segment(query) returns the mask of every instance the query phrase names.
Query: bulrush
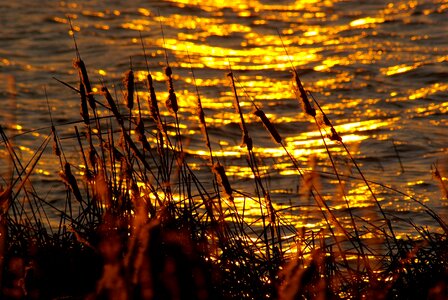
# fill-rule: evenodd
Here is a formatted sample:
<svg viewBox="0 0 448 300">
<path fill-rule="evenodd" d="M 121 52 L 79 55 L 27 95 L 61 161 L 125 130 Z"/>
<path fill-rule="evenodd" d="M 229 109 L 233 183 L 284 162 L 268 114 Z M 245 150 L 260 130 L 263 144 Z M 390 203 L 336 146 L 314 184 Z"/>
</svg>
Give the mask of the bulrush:
<svg viewBox="0 0 448 300">
<path fill-rule="evenodd" d="M 178 109 L 178 105 L 176 95 L 174 91 L 173 81 L 172 76 L 172 70 L 170 66 L 165 67 L 165 74 L 167 77 L 168 91 L 169 93 L 168 98 L 166 101 L 166 106 L 169 111 L 173 114 L 177 114 Z"/>
<path fill-rule="evenodd" d="M 253 149 L 253 143 L 251 137 L 249 136 L 247 128 L 245 123 L 238 96 L 236 89 L 234 77 L 232 72 L 230 72 L 226 75 L 230 78 L 231 82 L 231 86 L 234 93 L 234 107 L 236 112 L 240 117 L 240 127 L 243 133 L 242 142 L 241 146 L 247 145 L 246 146 L 249 152 Z"/>
<path fill-rule="evenodd" d="M 101 89 L 102 93 L 105 97 L 110 108 L 113 114 L 117 117 L 117 121 L 122 125 L 123 125 L 123 120 L 116 104 L 107 88 L 108 87 L 103 86 Z"/>
<path fill-rule="evenodd" d="M 61 179 L 69 186 L 73 193 L 73 194 L 78 202 L 81 203 L 83 202 L 80 190 L 79 189 L 76 179 L 72 173 L 70 165 L 67 161 L 64 165 L 64 171 L 61 171 L 60 174 Z"/>
<path fill-rule="evenodd" d="M 341 137 L 337 132 L 334 127 L 331 127 L 331 134 L 328 134 L 327 136 L 330 140 L 342 142 L 342 138 Z"/>
<path fill-rule="evenodd" d="M 256 109 L 254 112 L 254 114 L 260 118 L 262 122 L 265 127 L 269 132 L 274 140 L 279 144 L 283 143 L 282 142 L 282 139 L 280 135 L 276 129 L 267 117 L 263 111 L 257 108 Z"/>
<path fill-rule="evenodd" d="M 157 99 L 153 83 L 153 79 L 151 75 L 151 74 L 148 73 L 147 78 L 149 94 L 149 105 L 151 117 L 155 120 L 154 121 L 158 122 L 160 117 Z"/>
<path fill-rule="evenodd" d="M 298 91 L 298 95 L 303 111 L 307 114 L 313 117 L 317 116 L 316 115 L 316 111 L 312 106 L 310 102 L 306 92 L 302 84 L 297 72 L 294 68 L 293 72 L 294 76 L 294 80 L 296 84 Z"/>
<path fill-rule="evenodd" d="M 82 59 L 78 57 L 74 59 L 73 64 L 73 65 L 78 71 L 80 79 L 86 89 L 88 102 L 92 110 L 96 110 L 96 105 L 94 97 L 92 91 L 91 85 L 89 80 L 87 71 L 84 63 Z"/>
<path fill-rule="evenodd" d="M 61 157 L 61 152 L 60 148 L 58 144 L 57 136 L 55 126 L 53 125 L 51 126 L 51 130 L 53 137 L 53 150 L 54 154 L 58 157 Z"/>
<path fill-rule="evenodd" d="M 90 122 L 89 117 L 87 103 L 87 97 L 85 87 L 83 83 L 81 82 L 80 81 L 79 88 L 81 104 L 80 114 L 85 124 L 85 125 L 89 125 Z"/>
<path fill-rule="evenodd" d="M 144 123 L 141 117 L 138 120 L 137 125 L 135 129 L 137 134 L 137 140 L 142 143 L 143 149 L 147 150 L 145 151 L 150 151 L 151 149 L 149 142 L 147 140 L 144 130 Z"/>
<path fill-rule="evenodd" d="M 218 182 L 224 190 L 225 194 L 227 195 L 230 200 L 234 200 L 232 195 L 233 191 L 231 187 L 230 183 L 226 174 L 223 166 L 218 162 L 217 162 L 213 165 L 212 170 L 213 172 L 216 176 Z"/>
</svg>

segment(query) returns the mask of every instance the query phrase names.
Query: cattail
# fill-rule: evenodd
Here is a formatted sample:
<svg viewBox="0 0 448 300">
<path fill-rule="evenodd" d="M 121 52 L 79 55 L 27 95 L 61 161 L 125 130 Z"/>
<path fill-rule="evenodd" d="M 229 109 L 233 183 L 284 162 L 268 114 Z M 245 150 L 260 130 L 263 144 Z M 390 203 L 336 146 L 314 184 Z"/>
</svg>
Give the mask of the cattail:
<svg viewBox="0 0 448 300">
<path fill-rule="evenodd" d="M 132 110 L 133 109 L 134 101 L 134 74 L 132 70 L 129 70 L 129 71 L 125 73 L 124 84 L 126 88 L 126 99 L 127 103 L 126 104 L 128 109 Z"/>
<path fill-rule="evenodd" d="M 140 118 L 139 117 L 136 128 L 137 136 L 137 140 L 142 143 L 143 148 L 148 151 L 152 150 L 151 149 L 149 142 L 148 142 L 144 132 L 144 124 L 142 119 Z"/>
<path fill-rule="evenodd" d="M 107 101 L 109 105 L 112 112 L 117 119 L 117 121 L 121 124 L 123 124 L 123 121 L 121 115 L 118 110 L 118 108 L 109 91 L 108 91 L 107 87 L 102 87 L 101 90 Z"/>
<path fill-rule="evenodd" d="M 198 96 L 198 102 L 196 110 L 196 113 L 198 117 L 201 127 L 202 128 L 204 128 L 206 125 L 205 118 L 205 114 L 202 105 L 200 101 L 200 99 Z"/>
<path fill-rule="evenodd" d="M 232 71 L 227 74 L 231 81 L 231 85 L 234 93 L 234 107 L 237 114 L 239 114 L 240 118 L 240 122 L 239 124 L 241 129 L 243 133 L 242 142 L 241 146 L 242 146 L 246 145 L 249 152 L 250 151 L 251 151 L 253 147 L 252 139 L 250 137 L 244 121 L 244 119 L 239 101 L 234 79 Z"/>
<path fill-rule="evenodd" d="M 84 63 L 80 58 L 76 58 L 73 63 L 74 67 L 78 69 L 79 75 L 81 79 L 81 82 L 84 84 L 87 94 L 88 103 L 92 110 L 96 110 L 96 105 L 95 100 L 93 96 L 90 82 L 88 76 L 86 68 Z"/>
<path fill-rule="evenodd" d="M 331 134 L 328 134 L 327 136 L 330 140 L 342 142 L 342 138 L 340 136 L 336 131 L 333 126 L 332 128 L 331 126 Z"/>
<path fill-rule="evenodd" d="M 201 125 L 205 125 L 206 124 L 205 119 L 205 114 L 199 96 L 198 97 L 198 102 L 196 112 L 198 117 L 201 124 Z"/>
<path fill-rule="evenodd" d="M 97 152 L 93 146 L 91 146 L 89 150 L 89 154 L 88 155 L 89 161 L 92 167 L 94 168 L 96 164 L 97 158 Z"/>
<path fill-rule="evenodd" d="M 61 156 L 61 151 L 59 147 L 56 134 L 56 130 L 54 125 L 51 126 L 51 130 L 53 137 L 53 151 L 56 156 L 59 157 Z"/>
<path fill-rule="evenodd" d="M 267 208 L 268 208 L 268 212 L 271 224 L 276 224 L 276 216 L 274 207 L 273 207 L 271 199 L 269 194 L 268 193 L 264 193 L 266 194 L 264 195 Z"/>
<path fill-rule="evenodd" d="M 322 112 L 323 113 L 322 120 L 323 118 L 323 123 L 328 126 L 332 126 L 332 125 L 326 114 Z"/>
<path fill-rule="evenodd" d="M 243 134 L 242 143 L 241 145 L 246 145 L 247 148 L 250 152 L 253 148 L 253 143 L 252 139 L 248 134 L 247 132 Z"/>
<path fill-rule="evenodd" d="M 156 138 L 158 142 L 158 148 L 157 148 L 159 156 L 164 156 L 163 147 L 164 143 L 164 139 L 163 132 L 162 130 L 158 130 L 156 136 Z"/>
<path fill-rule="evenodd" d="M 277 143 L 281 144 L 282 140 L 281 136 L 279 134 L 276 129 L 270 121 L 262 110 L 259 109 L 255 109 L 257 110 L 253 113 L 260 118 L 263 124 L 267 130 L 268 130 L 272 137 Z"/>
<path fill-rule="evenodd" d="M 81 82 L 80 81 L 79 88 L 81 101 L 81 105 L 80 114 L 83 119 L 84 123 L 88 126 L 90 122 L 89 117 L 87 103 L 87 99 L 85 87 L 83 83 Z"/>
<path fill-rule="evenodd" d="M 172 76 L 172 70 L 169 66 L 165 68 L 165 73 L 168 78 L 168 83 L 169 93 L 168 98 L 166 101 L 166 106 L 169 111 L 174 114 L 176 114 L 178 110 L 178 105 L 176 95 L 174 91 L 173 81 Z"/>
<path fill-rule="evenodd" d="M 158 121 L 160 117 L 158 105 L 155 90 L 153 84 L 153 80 L 151 74 L 148 74 L 147 78 L 148 82 L 149 96 L 149 104 L 151 117 L 157 122 Z"/>
<path fill-rule="evenodd" d="M 70 165 L 67 161 L 64 166 L 64 171 L 62 172 L 61 170 L 60 176 L 65 183 L 69 186 L 73 193 L 75 197 L 80 203 L 82 202 L 82 198 L 76 179 L 72 173 Z"/>
<path fill-rule="evenodd" d="M 301 82 L 296 70 L 294 70 L 294 79 L 296 83 L 297 87 L 299 91 L 299 96 L 301 105 L 304 112 L 313 117 L 317 116 L 316 115 L 316 110 L 312 107 L 307 95 L 307 94 Z"/>
<path fill-rule="evenodd" d="M 201 101 L 198 93 L 198 101 L 196 111 L 196 113 L 198 117 L 199 118 L 201 131 L 205 138 L 206 147 L 207 146 L 210 150 L 211 148 L 210 140 L 207 133 L 207 127 L 205 119 L 205 115 L 201 102 Z"/>
<path fill-rule="evenodd" d="M 228 178 L 226 174 L 223 166 L 218 162 L 217 162 L 213 165 L 212 170 L 213 172 L 216 176 L 218 182 L 224 190 L 226 195 L 228 196 L 230 200 L 233 200 L 232 191 Z"/>
</svg>

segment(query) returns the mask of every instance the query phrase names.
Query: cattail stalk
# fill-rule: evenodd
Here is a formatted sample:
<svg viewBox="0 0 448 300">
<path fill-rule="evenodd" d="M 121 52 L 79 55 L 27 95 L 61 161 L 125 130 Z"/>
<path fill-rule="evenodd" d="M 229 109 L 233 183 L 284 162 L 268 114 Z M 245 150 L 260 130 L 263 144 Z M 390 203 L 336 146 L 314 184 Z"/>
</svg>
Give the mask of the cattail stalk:
<svg viewBox="0 0 448 300">
<path fill-rule="evenodd" d="M 249 136 L 242 112 L 238 96 L 236 89 L 234 77 L 232 72 L 230 72 L 226 75 L 230 78 L 231 82 L 232 89 L 234 93 L 234 98 L 235 102 L 234 105 L 236 113 L 239 114 L 240 118 L 240 127 L 243 133 L 242 141 L 241 146 L 247 145 L 246 146 L 249 152 L 250 151 L 251 151 L 253 147 L 253 143 L 251 137 Z"/>
</svg>

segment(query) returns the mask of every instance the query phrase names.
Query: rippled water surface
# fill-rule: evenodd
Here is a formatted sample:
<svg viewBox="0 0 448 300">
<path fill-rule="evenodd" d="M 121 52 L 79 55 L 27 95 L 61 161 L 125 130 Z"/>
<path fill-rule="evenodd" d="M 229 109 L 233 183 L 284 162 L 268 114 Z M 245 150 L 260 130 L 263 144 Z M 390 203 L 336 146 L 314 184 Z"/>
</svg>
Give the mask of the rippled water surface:
<svg viewBox="0 0 448 300">
<path fill-rule="evenodd" d="M 76 86 L 77 71 L 71 66 L 75 53 L 67 17 L 71 17 L 80 53 L 87 66 L 91 80 L 98 89 L 102 81 L 119 95 L 123 88 L 122 79 L 131 62 L 138 81 L 142 82 L 147 72 L 140 39 L 140 32 L 145 46 L 149 69 L 155 80 L 159 99 L 166 99 L 167 92 L 163 68 L 166 63 L 165 53 L 174 73 L 175 87 L 180 107 L 179 115 L 187 153 L 191 153 L 190 161 L 201 179 L 206 180 L 211 176 L 206 161 L 206 150 L 195 114 L 197 96 L 192 75 L 193 70 L 204 108 L 215 155 L 221 159 L 235 189 L 253 194 L 254 186 L 244 147 L 240 147 L 241 135 L 238 116 L 233 108 L 233 93 L 226 75 L 232 69 L 237 80 L 238 93 L 262 172 L 277 208 L 294 207 L 297 226 L 320 227 L 319 214 L 313 215 L 314 205 L 301 190 L 303 185 L 283 149 L 271 139 L 256 117 L 250 114 L 254 107 L 252 102 L 261 107 L 277 128 L 289 150 L 305 169 L 315 162 L 324 195 L 331 207 L 343 215 L 345 206 L 338 196 L 337 182 L 324 145 L 314 121 L 303 113 L 294 94 L 291 66 L 296 68 L 306 89 L 312 92 L 342 137 L 367 178 L 415 197 L 444 215 L 446 201 L 431 171 L 436 165 L 445 180 L 447 175 L 448 49 L 448 0 L 408 1 L 320 1 L 314 0 L 292 1 L 247 0 L 223 1 L 176 0 L 144 1 L 44 1 L 2 1 L 0 5 L 0 70 L 1 122 L 26 162 L 50 132 L 50 120 L 44 90 L 45 86 L 54 121 L 60 133 L 67 158 L 73 162 L 80 160 L 72 122 L 80 120 L 78 95 L 52 77 Z M 422 225 L 434 225 L 415 201 L 375 183 L 373 188 L 386 212 Z M 61 184 L 57 183 L 59 168 L 49 149 L 36 167 L 33 181 L 43 197 L 54 198 Z M 357 217 L 371 218 L 376 207 L 362 181 L 354 179 L 346 181 L 345 191 Z M 341 175 L 359 176 L 344 149 L 336 143 L 326 140 Z M 2 143 L 2 177 L 7 180 L 7 155 Z M 140 97 L 146 100 L 142 83 L 138 87 Z"/>
</svg>

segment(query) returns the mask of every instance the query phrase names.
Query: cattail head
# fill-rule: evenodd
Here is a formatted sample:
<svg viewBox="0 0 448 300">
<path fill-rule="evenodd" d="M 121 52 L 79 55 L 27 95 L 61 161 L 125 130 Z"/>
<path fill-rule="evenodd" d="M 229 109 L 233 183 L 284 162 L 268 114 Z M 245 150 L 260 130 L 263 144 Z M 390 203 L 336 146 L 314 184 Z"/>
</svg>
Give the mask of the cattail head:
<svg viewBox="0 0 448 300">
<path fill-rule="evenodd" d="M 264 196 L 267 208 L 268 208 L 268 214 L 270 221 L 271 224 L 274 225 L 276 224 L 276 213 L 271 200 L 270 195 L 269 193 L 265 193 Z"/>
<path fill-rule="evenodd" d="M 64 170 L 60 172 L 60 176 L 63 181 L 69 186 L 73 193 L 75 197 L 80 203 L 83 201 L 82 198 L 76 179 L 72 173 L 70 164 L 67 161 L 64 165 Z"/>
<path fill-rule="evenodd" d="M 158 143 L 158 147 L 157 149 L 160 156 L 164 156 L 163 145 L 164 145 L 164 141 L 163 130 L 159 129 L 157 132 L 157 135 L 156 135 Z M 158 123 L 161 124 L 161 122 Z"/>
<path fill-rule="evenodd" d="M 137 140 L 142 143 L 143 148 L 148 151 L 150 151 L 151 150 L 150 145 L 146 138 L 144 130 L 144 124 L 142 118 L 139 118 L 137 122 L 136 130 L 137 134 Z"/>
<path fill-rule="evenodd" d="M 219 183 L 230 200 L 233 200 L 232 191 L 228 178 L 226 174 L 223 166 L 218 162 L 217 162 L 213 165 L 212 170 L 216 177 L 218 182 Z"/>
<path fill-rule="evenodd" d="M 242 142 L 241 146 L 247 145 L 246 146 L 249 152 L 250 151 L 253 149 L 253 142 L 251 137 L 246 133 L 243 134 Z"/>
<path fill-rule="evenodd" d="M 171 75 L 172 77 L 172 70 L 170 66 L 168 66 L 164 69 L 166 76 L 170 77 Z"/>
<path fill-rule="evenodd" d="M 201 124 L 202 125 L 206 124 L 205 119 L 205 114 L 201 103 L 199 97 L 198 98 L 198 103 L 196 111 L 198 117 Z"/>
<path fill-rule="evenodd" d="M 147 75 L 149 94 L 149 104 L 151 117 L 157 122 L 159 119 L 159 110 L 156 95 L 155 90 L 153 84 L 153 79 L 150 73 Z"/>
<path fill-rule="evenodd" d="M 116 104 L 107 88 L 108 87 L 103 86 L 101 89 L 102 94 L 104 95 L 107 101 L 112 112 L 116 118 L 119 123 L 122 124 L 123 122 L 121 115 Z"/>
<path fill-rule="evenodd" d="M 60 157 L 61 155 L 61 151 L 59 147 L 57 138 L 55 126 L 53 125 L 51 126 L 51 130 L 53 137 L 53 151 L 56 156 Z"/>
<path fill-rule="evenodd" d="M 89 125 L 90 122 L 89 117 L 87 103 L 87 99 L 85 87 L 83 83 L 81 81 L 79 85 L 79 86 L 81 102 L 80 114 L 83 120 L 86 125 Z"/>
<path fill-rule="evenodd" d="M 166 106 L 169 111 L 173 114 L 177 113 L 178 109 L 177 99 L 176 95 L 172 89 L 169 90 L 169 95 L 167 100 L 166 101 Z"/>
<path fill-rule="evenodd" d="M 304 112 L 309 115 L 313 117 L 317 116 L 316 115 L 316 110 L 312 107 L 307 94 L 303 86 L 297 73 L 298 72 L 294 70 L 294 80 L 296 84 L 298 91 L 298 96 L 300 100 L 300 103 Z"/>
<path fill-rule="evenodd" d="M 81 81 L 85 87 L 87 93 L 87 97 L 90 108 L 94 110 L 96 109 L 96 105 L 94 97 L 93 97 L 91 85 L 89 80 L 87 71 L 84 63 L 80 58 L 76 58 L 75 60 L 74 58 L 73 64 L 76 69 L 78 69 L 79 76 L 81 80 Z"/>
<path fill-rule="evenodd" d="M 168 78 L 167 82 L 168 86 L 168 91 L 169 93 L 168 98 L 165 103 L 167 108 L 168 109 L 170 113 L 175 114 L 177 113 L 178 109 L 177 97 L 174 91 L 174 88 L 172 76 L 172 71 L 171 67 L 167 66 L 165 69 L 165 74 Z"/>
<path fill-rule="evenodd" d="M 270 121 L 262 110 L 258 109 L 256 109 L 254 113 L 254 114 L 260 118 L 262 122 L 265 127 L 269 132 L 274 140 L 278 143 L 281 144 L 282 140 L 281 136 L 279 134 L 276 129 Z"/>
<path fill-rule="evenodd" d="M 66 177 L 70 177 L 74 175 L 72 173 L 71 171 L 71 167 L 69 163 L 67 161 L 64 165 L 64 175 L 65 173 Z"/>
<path fill-rule="evenodd" d="M 126 104 L 128 109 L 132 109 L 134 104 L 134 74 L 132 70 L 130 70 L 125 73 L 124 84 L 126 88 Z"/>
<path fill-rule="evenodd" d="M 95 149 L 91 146 L 89 150 L 89 156 L 88 154 L 89 161 L 92 167 L 94 168 L 96 166 L 97 158 L 97 153 Z"/>
<path fill-rule="evenodd" d="M 333 128 L 335 127 L 331 127 L 331 134 L 329 134 L 327 135 L 330 140 L 337 141 L 341 142 L 342 140 L 342 139 L 335 129 Z"/>
<path fill-rule="evenodd" d="M 328 126 L 332 126 L 331 122 L 330 121 L 325 113 L 323 113 L 322 116 L 323 123 Z"/>
</svg>

